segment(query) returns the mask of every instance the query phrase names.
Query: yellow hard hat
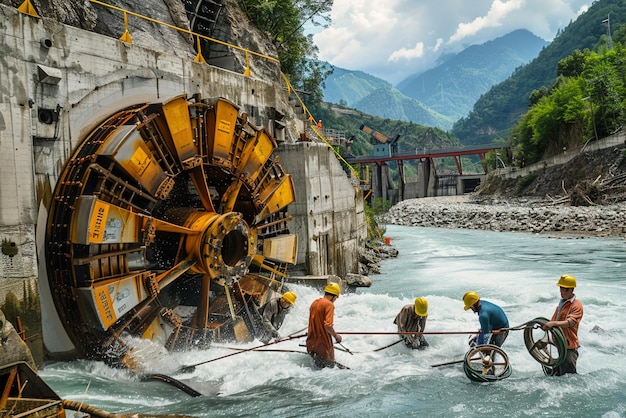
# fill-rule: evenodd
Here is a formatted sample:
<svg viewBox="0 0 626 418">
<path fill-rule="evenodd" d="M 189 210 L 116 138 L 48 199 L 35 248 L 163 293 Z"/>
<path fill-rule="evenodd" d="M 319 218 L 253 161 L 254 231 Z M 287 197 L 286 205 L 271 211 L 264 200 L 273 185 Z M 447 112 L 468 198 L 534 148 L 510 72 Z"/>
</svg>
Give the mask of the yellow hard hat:
<svg viewBox="0 0 626 418">
<path fill-rule="evenodd" d="M 558 282 L 556 284 L 557 286 L 565 288 L 575 288 L 576 286 L 576 279 L 572 276 L 568 274 L 565 274 L 560 277 Z"/>
<path fill-rule="evenodd" d="M 287 301 L 290 305 L 295 305 L 295 303 L 297 296 L 294 292 L 288 291 L 282 295 L 282 298 Z"/>
<path fill-rule="evenodd" d="M 428 316 L 427 310 L 428 308 L 428 304 L 427 300 L 423 297 L 418 297 L 420 298 L 416 298 L 414 303 L 415 313 L 420 316 Z"/>
<path fill-rule="evenodd" d="M 332 295 L 339 296 L 340 294 L 340 288 L 338 284 L 333 282 L 330 282 L 325 286 L 324 291 L 325 293 L 334 294 Z"/>
<path fill-rule="evenodd" d="M 480 297 L 477 293 L 472 291 L 469 291 L 465 293 L 463 297 L 463 301 L 465 305 L 463 310 L 467 310 L 471 308 L 471 306 L 475 304 L 480 298 Z"/>
</svg>

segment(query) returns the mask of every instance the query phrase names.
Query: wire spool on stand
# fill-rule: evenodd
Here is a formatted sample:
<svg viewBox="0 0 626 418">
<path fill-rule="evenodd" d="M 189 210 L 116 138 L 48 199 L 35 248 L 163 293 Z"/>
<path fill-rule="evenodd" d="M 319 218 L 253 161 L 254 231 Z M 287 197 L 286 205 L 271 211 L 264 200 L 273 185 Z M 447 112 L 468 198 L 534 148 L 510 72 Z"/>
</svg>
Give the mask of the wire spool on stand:
<svg viewBox="0 0 626 418">
<path fill-rule="evenodd" d="M 547 318 L 540 317 L 528 322 L 524 331 L 524 341 L 527 349 L 531 356 L 542 365 L 543 370 L 546 375 L 552 375 L 553 369 L 561 365 L 565 360 L 567 353 L 567 342 L 560 327 L 553 328 L 546 331 L 542 330 L 543 325 L 548 322 Z"/>
<path fill-rule="evenodd" d="M 464 372 L 470 380 L 477 382 L 490 382 L 504 379 L 510 376 L 512 371 L 507 355 L 500 347 L 493 345 L 487 344 L 474 347 L 466 353 L 464 361 Z"/>
</svg>

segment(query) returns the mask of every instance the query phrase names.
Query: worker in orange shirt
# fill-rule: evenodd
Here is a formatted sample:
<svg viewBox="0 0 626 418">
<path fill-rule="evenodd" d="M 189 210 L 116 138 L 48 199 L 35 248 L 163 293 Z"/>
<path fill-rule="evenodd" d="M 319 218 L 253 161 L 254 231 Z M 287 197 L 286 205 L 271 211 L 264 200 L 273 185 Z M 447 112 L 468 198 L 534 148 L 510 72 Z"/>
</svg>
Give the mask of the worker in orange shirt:
<svg viewBox="0 0 626 418">
<path fill-rule="evenodd" d="M 336 333 L 333 326 L 334 318 L 334 302 L 338 299 L 340 292 L 340 286 L 336 283 L 328 283 L 324 289 L 324 296 L 315 300 L 310 307 L 308 330 L 306 343 L 307 351 L 311 356 L 316 367 L 321 368 L 335 366 L 335 362 L 334 347 L 332 341 L 333 337 L 338 344 L 343 340 L 340 335 Z"/>
<path fill-rule="evenodd" d="M 548 369 L 544 367 L 546 374 L 559 376 L 569 373 L 577 373 L 578 348 L 580 347 L 578 337 L 578 331 L 579 325 L 583 317 L 583 306 L 574 293 L 576 285 L 576 279 L 571 275 L 565 274 L 561 276 L 556 284 L 559 287 L 561 299 L 552 316 L 551 320 L 545 323 L 541 329 L 546 330 L 556 327 L 561 328 L 567 342 L 567 353 L 565 361 L 558 367 L 554 369 Z"/>
</svg>

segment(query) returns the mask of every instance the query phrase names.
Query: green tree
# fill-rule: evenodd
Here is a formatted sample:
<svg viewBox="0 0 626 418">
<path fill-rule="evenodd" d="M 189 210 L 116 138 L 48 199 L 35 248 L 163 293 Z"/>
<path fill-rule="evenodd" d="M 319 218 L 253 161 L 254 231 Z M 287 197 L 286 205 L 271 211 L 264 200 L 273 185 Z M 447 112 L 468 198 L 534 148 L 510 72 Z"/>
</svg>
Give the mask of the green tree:
<svg viewBox="0 0 626 418">
<path fill-rule="evenodd" d="M 240 7 L 247 15 L 255 26 L 268 33 L 277 48 L 282 71 L 286 74 L 293 86 L 309 94 L 309 98 L 315 102 L 321 101 L 323 95 L 322 90 L 324 81 L 331 71 L 329 66 L 316 60 L 318 51 L 317 46 L 313 43 L 312 35 L 305 35 L 303 27 L 307 24 L 315 26 L 327 26 L 330 22 L 329 14 L 333 4 L 333 0 L 239 0 Z"/>
<path fill-rule="evenodd" d="M 571 55 L 559 61 L 557 65 L 557 73 L 559 76 L 572 77 L 576 77 L 582 75 L 586 59 L 589 55 L 589 49 L 582 52 L 576 49 Z"/>
<path fill-rule="evenodd" d="M 373 241 L 382 240 L 386 231 L 386 227 L 380 225 L 377 220 L 388 211 L 391 203 L 379 197 L 374 199 L 371 206 L 365 204 L 364 208 L 366 221 L 368 226 L 368 241 Z"/>
<path fill-rule="evenodd" d="M 599 54 L 592 54 L 588 57 L 583 74 L 590 103 L 593 108 L 592 117 L 596 127 L 598 137 L 603 137 L 611 134 L 624 123 L 624 113 L 623 109 L 625 92 L 624 73 L 623 69 L 625 57 L 624 49 L 619 45 L 615 49 Z"/>
<path fill-rule="evenodd" d="M 536 104 L 531 107 L 518 124 L 512 131 L 511 136 L 515 138 L 516 159 L 520 165 L 530 164 L 541 159 L 549 148 L 559 149 L 563 148 L 558 144 L 563 135 L 570 135 L 572 130 L 567 127 L 578 125 L 584 118 L 585 104 L 583 100 L 583 80 L 578 77 L 573 78 L 561 77 L 552 89 L 551 94 L 541 97 Z"/>
</svg>

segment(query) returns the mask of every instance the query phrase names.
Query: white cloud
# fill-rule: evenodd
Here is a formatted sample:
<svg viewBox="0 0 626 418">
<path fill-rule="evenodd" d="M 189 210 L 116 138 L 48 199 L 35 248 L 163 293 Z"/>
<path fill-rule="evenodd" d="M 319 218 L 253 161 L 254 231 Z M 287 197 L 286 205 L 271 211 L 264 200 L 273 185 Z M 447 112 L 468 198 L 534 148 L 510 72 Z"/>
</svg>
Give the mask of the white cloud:
<svg viewBox="0 0 626 418">
<path fill-rule="evenodd" d="M 410 60 L 414 58 L 421 58 L 424 54 L 424 45 L 422 42 L 418 42 L 415 47 L 411 49 L 401 48 L 398 50 L 392 52 L 388 59 L 389 62 L 396 62 L 402 59 Z"/>
<path fill-rule="evenodd" d="M 491 7 L 486 16 L 482 16 L 476 17 L 471 23 L 459 23 L 456 33 L 451 36 L 448 43 L 452 43 L 457 42 L 467 37 L 471 36 L 484 29 L 490 27 L 498 27 L 502 25 L 502 20 L 513 11 L 520 9 L 524 2 L 521 0 L 512 0 L 504 2 L 499 0 L 495 0 L 492 4 Z"/>
<path fill-rule="evenodd" d="M 443 44 L 443 40 L 442 38 L 438 38 L 434 47 L 432 48 L 433 52 L 437 52 Z"/>
<path fill-rule="evenodd" d="M 360 70 L 394 83 L 398 82 L 412 74 L 432 68 L 441 54 L 458 52 L 471 44 L 480 44 L 519 29 L 524 28 L 548 41 L 552 40 L 558 30 L 562 29 L 578 16 L 594 0 L 440 0 L 436 1 L 420 0 L 387 0 L 381 3 L 370 0 L 334 0 L 331 27 L 314 34 L 314 41 L 320 50 L 319 58 L 339 67 L 354 70 Z"/>
</svg>

